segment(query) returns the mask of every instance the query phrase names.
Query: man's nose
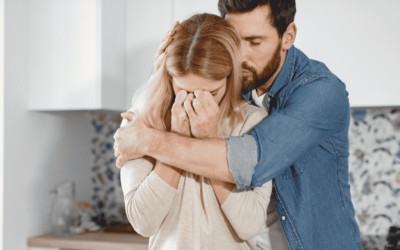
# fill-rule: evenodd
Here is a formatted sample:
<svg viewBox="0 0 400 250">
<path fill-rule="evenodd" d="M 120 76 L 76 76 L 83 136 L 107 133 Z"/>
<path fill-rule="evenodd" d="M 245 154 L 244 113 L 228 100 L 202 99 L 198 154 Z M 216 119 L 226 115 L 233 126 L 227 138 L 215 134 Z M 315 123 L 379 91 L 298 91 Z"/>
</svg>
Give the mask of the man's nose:
<svg viewBox="0 0 400 250">
<path fill-rule="evenodd" d="M 241 62 L 246 62 L 248 59 L 248 46 L 243 42 L 242 42 L 239 50 L 239 54 Z"/>
</svg>

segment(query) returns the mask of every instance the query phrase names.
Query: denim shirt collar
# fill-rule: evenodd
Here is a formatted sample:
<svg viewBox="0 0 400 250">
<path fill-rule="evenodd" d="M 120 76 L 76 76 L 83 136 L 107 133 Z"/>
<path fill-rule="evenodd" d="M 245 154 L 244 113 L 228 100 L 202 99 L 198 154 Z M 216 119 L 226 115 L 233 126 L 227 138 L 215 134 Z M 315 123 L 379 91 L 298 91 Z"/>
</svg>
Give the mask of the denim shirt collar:
<svg viewBox="0 0 400 250">
<path fill-rule="evenodd" d="M 286 58 L 284 64 L 275 80 L 271 89 L 268 94 L 269 96 L 276 97 L 275 95 L 292 80 L 294 73 L 294 69 L 296 58 L 296 49 L 294 45 L 292 45 L 292 47 L 288 50 Z M 242 96 L 248 101 L 250 100 L 251 96 L 251 91 L 246 94 Z"/>
<path fill-rule="evenodd" d="M 271 90 L 269 91 L 269 95 L 273 97 L 277 97 L 277 93 L 291 81 L 293 77 L 295 68 L 296 54 L 296 49 L 294 45 L 292 45 L 292 47 L 288 50 L 286 58 L 284 64 L 279 73 L 272 86 Z"/>
</svg>

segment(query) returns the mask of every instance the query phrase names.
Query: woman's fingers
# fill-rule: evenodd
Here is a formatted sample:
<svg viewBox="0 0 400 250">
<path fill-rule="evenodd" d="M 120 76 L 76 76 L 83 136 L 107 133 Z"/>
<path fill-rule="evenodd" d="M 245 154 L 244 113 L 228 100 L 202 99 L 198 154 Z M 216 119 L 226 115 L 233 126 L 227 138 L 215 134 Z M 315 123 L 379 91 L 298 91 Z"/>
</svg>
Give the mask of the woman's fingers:
<svg viewBox="0 0 400 250">
<path fill-rule="evenodd" d="M 216 103 L 213 96 L 210 92 L 204 91 L 204 93 L 206 97 L 208 100 L 208 105 L 213 108 L 217 108 L 219 107 L 218 103 Z"/>
<path fill-rule="evenodd" d="M 194 110 L 193 111 L 192 102 L 194 97 L 193 94 L 189 94 L 186 99 L 184 103 L 185 110 L 188 115 L 190 120 L 193 120 L 197 119 L 197 116 Z"/>
<path fill-rule="evenodd" d="M 205 93 L 205 91 L 198 90 L 197 89 L 194 93 L 196 97 L 200 102 L 205 109 L 208 109 L 209 103 L 209 101 Z"/>
<path fill-rule="evenodd" d="M 204 116 L 206 112 L 203 106 L 201 101 L 200 100 L 196 98 L 197 99 L 194 99 L 192 103 L 193 103 L 193 107 L 195 112 L 197 115 L 198 116 L 202 117 Z"/>
</svg>

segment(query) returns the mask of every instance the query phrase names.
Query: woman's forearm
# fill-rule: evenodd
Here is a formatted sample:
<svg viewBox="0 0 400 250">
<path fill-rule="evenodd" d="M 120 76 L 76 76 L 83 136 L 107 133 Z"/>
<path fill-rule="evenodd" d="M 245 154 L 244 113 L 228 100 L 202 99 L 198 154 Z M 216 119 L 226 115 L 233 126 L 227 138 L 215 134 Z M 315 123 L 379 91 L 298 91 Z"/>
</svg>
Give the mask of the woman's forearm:
<svg viewBox="0 0 400 250">
<path fill-rule="evenodd" d="M 170 133 L 153 129 L 149 129 L 146 135 L 145 143 L 146 145 L 143 149 L 143 153 L 167 164 L 186 171 L 212 179 L 231 183 L 235 183 L 233 177 L 229 170 L 227 156 L 227 148 L 225 139 L 196 139 L 178 135 L 174 133 Z"/>
<path fill-rule="evenodd" d="M 215 194 L 218 201 L 220 205 L 222 205 L 228 197 L 235 186 L 235 184 L 225 182 L 216 180 L 210 180 Z"/>
<path fill-rule="evenodd" d="M 156 163 L 153 171 L 159 175 L 164 181 L 172 187 L 176 189 L 178 188 L 179 182 L 181 176 L 182 170 L 168 165 L 163 163 L 159 161 L 156 162 Z"/>
<path fill-rule="evenodd" d="M 153 171 L 153 161 L 141 159 L 127 161 L 121 169 L 121 183 L 124 196 L 126 214 L 128 220 L 138 233 L 146 237 L 149 237 L 155 234 L 160 227 L 171 207 L 177 191 L 167 183 Z"/>
</svg>

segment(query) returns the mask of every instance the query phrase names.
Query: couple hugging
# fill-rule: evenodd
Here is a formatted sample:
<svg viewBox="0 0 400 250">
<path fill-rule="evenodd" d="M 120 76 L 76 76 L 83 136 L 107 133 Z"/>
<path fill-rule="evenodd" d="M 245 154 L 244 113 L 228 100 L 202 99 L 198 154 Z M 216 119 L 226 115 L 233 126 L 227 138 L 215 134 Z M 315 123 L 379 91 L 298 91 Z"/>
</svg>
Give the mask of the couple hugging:
<svg viewBox="0 0 400 250">
<path fill-rule="evenodd" d="M 349 149 L 348 132 L 350 117 L 348 94 L 344 84 L 323 63 L 310 59 L 293 45 L 297 31 L 294 19 L 296 8 L 294 0 L 219 0 L 218 5 L 221 17 L 210 14 L 197 14 L 174 26 L 164 37 L 156 56 L 154 70 L 149 80 L 135 95 L 131 111 L 121 114 L 125 119 L 116 133 L 114 146 L 117 165 L 121 170 L 121 181 L 128 220 L 139 234 L 150 238 L 149 249 L 317 249 L 361 249 L 359 229 L 355 219 L 348 180 L 348 161 Z"/>
</svg>

